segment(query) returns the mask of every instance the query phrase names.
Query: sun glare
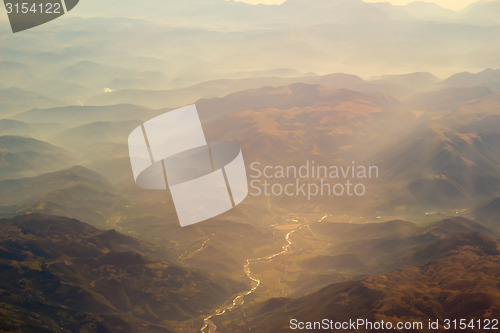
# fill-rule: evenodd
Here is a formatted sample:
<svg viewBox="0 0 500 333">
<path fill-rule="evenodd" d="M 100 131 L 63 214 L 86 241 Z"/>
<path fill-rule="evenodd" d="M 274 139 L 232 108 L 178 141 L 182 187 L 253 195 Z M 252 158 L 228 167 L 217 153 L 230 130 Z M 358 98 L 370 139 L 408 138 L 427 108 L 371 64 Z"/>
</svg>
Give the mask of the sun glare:
<svg viewBox="0 0 500 333">
<path fill-rule="evenodd" d="M 463 9 L 473 3 L 479 0 L 437 0 L 435 1 L 426 1 L 424 2 L 435 3 L 444 8 L 445 8 L 457 11 Z M 284 3 L 287 0 L 239 0 L 239 2 L 243 2 L 251 4 L 257 4 L 276 5 Z M 405 5 L 409 3 L 414 2 L 413 0 L 363 0 L 366 2 L 389 2 L 395 5 Z"/>
</svg>

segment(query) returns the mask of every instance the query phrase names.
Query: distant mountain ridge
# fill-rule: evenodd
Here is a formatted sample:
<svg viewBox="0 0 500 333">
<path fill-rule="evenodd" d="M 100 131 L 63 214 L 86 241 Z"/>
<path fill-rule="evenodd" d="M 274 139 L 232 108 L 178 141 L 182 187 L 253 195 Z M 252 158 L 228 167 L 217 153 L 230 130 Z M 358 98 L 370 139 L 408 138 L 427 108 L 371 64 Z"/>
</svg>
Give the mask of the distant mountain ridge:
<svg viewBox="0 0 500 333">
<path fill-rule="evenodd" d="M 63 125 L 55 123 L 54 124 L 48 123 L 43 124 L 33 123 L 27 123 L 15 120 L 9 119 L 0 119 L 0 133 L 4 136 L 16 136 L 36 138 L 43 138 L 50 137 L 51 133 L 57 132 L 62 130 L 65 128 Z"/>
<path fill-rule="evenodd" d="M 17 112 L 24 111 L 32 105 L 37 105 L 40 107 L 52 107 L 61 106 L 64 104 L 59 101 L 42 95 L 34 92 L 15 87 L 11 87 L 6 89 L 0 89 L 0 102 L 2 103 L 2 107 L 0 110 L 0 117 L 9 116 Z M 0 74 L 2 71 L 2 66 L 0 66 Z M 11 69 L 6 69 L 7 70 L 13 70 Z"/>
<path fill-rule="evenodd" d="M 0 205 L 0 216 L 13 216 L 26 213 L 42 213 L 55 214 L 76 217 L 86 220 L 92 220 L 96 224 L 103 225 L 108 214 L 112 211 L 127 204 L 116 193 L 112 185 L 103 177 L 94 171 L 81 166 L 74 166 L 70 168 L 29 178 L 0 181 L 0 194 L 3 199 Z"/>
<path fill-rule="evenodd" d="M 68 151 L 62 148 L 53 145 L 46 142 L 27 137 L 15 136 L 10 135 L 6 136 L 0 136 L 0 181 L 8 179 L 15 179 L 32 176 L 60 169 L 71 165 L 74 161 L 72 154 Z M 18 125 L 22 128 L 23 124 Z"/>
<path fill-rule="evenodd" d="M 117 121 L 144 119 L 161 113 L 145 107 L 125 104 L 119 104 L 108 106 L 70 106 L 45 109 L 35 109 L 24 112 L 12 118 L 15 120 L 38 123 L 61 123 L 67 126 L 78 126 L 94 122 Z"/>
<path fill-rule="evenodd" d="M 454 75 L 443 81 L 443 86 L 454 87 L 461 87 L 482 86 L 490 88 L 496 90 L 500 90 L 500 70 L 488 68 L 478 73 L 472 73 L 468 72 L 458 73 Z"/>
</svg>

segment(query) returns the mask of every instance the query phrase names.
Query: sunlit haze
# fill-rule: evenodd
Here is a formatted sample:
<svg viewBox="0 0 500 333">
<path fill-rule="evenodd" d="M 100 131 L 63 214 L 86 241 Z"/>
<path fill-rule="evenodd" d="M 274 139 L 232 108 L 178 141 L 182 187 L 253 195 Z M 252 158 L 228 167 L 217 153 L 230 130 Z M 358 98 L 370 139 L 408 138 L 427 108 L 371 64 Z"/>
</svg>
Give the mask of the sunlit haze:
<svg viewBox="0 0 500 333">
<path fill-rule="evenodd" d="M 426 1 L 424 2 L 435 3 L 444 8 L 455 10 L 455 11 L 463 9 L 473 3 L 479 1 L 477 0 L 438 0 L 436 1 Z M 389 2 L 395 5 L 405 5 L 415 1 L 407 0 L 397 0 L 385 1 L 369 0 L 365 0 L 365 2 Z"/>
<path fill-rule="evenodd" d="M 475 2 L 479 0 L 438 0 L 436 1 L 427 1 L 425 2 L 435 3 L 439 5 L 444 8 L 455 10 L 460 10 Z M 283 0 L 242 0 L 241 2 L 252 4 L 262 4 L 273 5 L 280 4 L 286 2 Z M 365 0 L 365 2 L 389 2 L 395 5 L 404 5 L 415 1 L 410 0 L 391 0 L 387 1 L 373 0 Z"/>
</svg>

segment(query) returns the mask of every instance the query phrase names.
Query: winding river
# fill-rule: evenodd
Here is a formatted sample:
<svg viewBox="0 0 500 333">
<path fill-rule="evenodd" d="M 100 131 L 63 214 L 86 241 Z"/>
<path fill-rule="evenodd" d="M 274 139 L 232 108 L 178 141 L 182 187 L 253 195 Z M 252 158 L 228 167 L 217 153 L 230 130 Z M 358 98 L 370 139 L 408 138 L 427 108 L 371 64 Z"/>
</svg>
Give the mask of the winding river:
<svg viewBox="0 0 500 333">
<path fill-rule="evenodd" d="M 217 327 L 212 320 L 212 318 L 225 314 L 235 308 L 235 307 L 244 303 L 244 297 L 253 293 L 261 284 L 261 280 L 252 274 L 251 269 L 251 265 L 254 263 L 269 261 L 288 252 L 292 244 L 290 237 L 296 232 L 304 228 L 310 228 L 308 223 L 303 225 L 289 232 L 285 236 L 286 244 L 282 246 L 281 251 L 265 257 L 247 259 L 243 268 L 246 275 L 251 281 L 251 290 L 239 293 L 232 301 L 232 303 L 221 307 L 212 314 L 204 318 L 204 325 L 201 329 L 201 333 L 216 333 Z M 324 215 L 318 222 L 322 222 L 328 215 Z"/>
</svg>

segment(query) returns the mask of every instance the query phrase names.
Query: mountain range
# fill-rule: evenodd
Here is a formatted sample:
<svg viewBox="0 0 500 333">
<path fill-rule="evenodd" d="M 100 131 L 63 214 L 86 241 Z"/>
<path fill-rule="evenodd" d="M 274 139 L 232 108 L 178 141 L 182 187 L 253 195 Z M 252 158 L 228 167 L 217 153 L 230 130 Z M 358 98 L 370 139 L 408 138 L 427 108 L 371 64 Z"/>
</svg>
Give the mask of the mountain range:
<svg viewBox="0 0 500 333">
<path fill-rule="evenodd" d="M 457 13 L 429 3 L 415 2 L 405 6 L 349 0 L 289 0 L 278 6 L 255 5 L 223 0 L 148 1 L 86 0 L 65 16 L 23 33 L 12 34 L 5 13 L 0 12 L 0 331 L 25 332 L 198 332 L 206 324 L 209 332 L 288 332 L 290 318 L 305 320 L 365 318 L 372 320 L 411 321 L 500 318 L 499 272 L 500 200 L 500 76 L 499 1 L 478 1 Z M 249 165 L 295 167 L 311 162 L 328 166 L 376 166 L 380 172 L 375 179 L 362 180 L 367 195 L 356 197 L 325 195 L 311 198 L 284 195 L 249 195 L 241 204 L 218 217 L 181 229 L 171 192 L 141 189 L 135 184 L 128 151 L 129 132 L 151 118 L 189 104 L 196 104 L 207 141 L 233 142 L 241 148 L 250 181 L 255 174 Z M 274 179 L 269 181 L 282 186 L 298 178 Z M 297 180 L 318 183 L 319 177 Z M 478 332 L 477 326 L 463 331 Z"/>
<path fill-rule="evenodd" d="M 173 264 L 154 256 L 157 251 L 149 245 L 112 231 L 101 231 L 85 223 L 66 218 L 35 214 L 0 220 L 0 258 L 1 274 L 0 325 L 3 330 L 20 330 L 24 332 L 85 331 L 114 332 L 179 332 L 178 322 L 195 318 L 242 288 L 241 284 L 219 277 L 208 277 L 195 271 Z"/>
<path fill-rule="evenodd" d="M 360 318 L 372 321 L 409 322 L 422 322 L 424 327 L 413 331 L 432 332 L 425 326 L 429 319 L 443 321 L 447 318 L 459 318 L 463 317 L 484 318 L 500 313 L 500 298 L 496 277 L 500 270 L 499 242 L 482 232 L 489 232 L 482 227 L 467 220 L 454 219 L 438 222 L 418 231 L 415 235 L 421 239 L 415 243 L 406 241 L 399 242 L 383 233 L 384 240 L 377 245 L 373 245 L 362 237 L 371 234 L 370 229 L 375 228 L 382 230 L 378 226 L 345 224 L 346 232 L 335 232 L 330 234 L 342 242 L 350 242 L 344 238 L 361 235 L 357 246 L 369 249 L 365 255 L 353 255 L 342 262 L 333 258 L 324 261 L 331 265 L 348 269 L 355 264 L 355 259 L 371 261 L 375 258 L 382 258 L 372 250 L 380 251 L 384 248 L 390 251 L 405 244 L 410 248 L 414 259 L 428 261 L 420 264 L 399 262 L 400 267 L 387 273 L 331 284 L 317 291 L 301 297 L 282 297 L 246 304 L 215 322 L 220 331 L 241 332 L 245 331 L 276 332 L 290 329 L 290 319 L 295 319 L 300 322 L 320 321 L 326 319 L 343 322 Z M 345 227 L 319 223 L 314 230 L 323 238 L 324 233 L 319 232 L 318 227 L 344 228 Z M 355 330 L 345 330 L 349 332 L 375 332 L 365 327 Z M 423 246 L 421 242 L 436 236 L 436 242 Z M 483 332 L 481 328 L 470 326 L 466 332 Z M 405 232 L 410 231 L 409 225 L 404 225 Z M 373 239 L 377 239 L 377 234 L 373 234 Z"/>
<path fill-rule="evenodd" d="M 63 167 L 72 165 L 74 161 L 71 152 L 43 141 L 37 140 L 32 138 L 16 136 L 0 136 L 0 180 L 13 179 L 27 177 L 41 174 L 47 172 L 56 170 Z"/>
<path fill-rule="evenodd" d="M 409 75 L 375 77 L 368 81 L 352 75 L 338 74 L 310 77 L 306 81 L 320 83 L 295 83 L 278 87 L 264 87 L 240 91 L 221 97 L 200 99 L 196 103 L 209 141 L 228 141 L 237 143 L 244 149 L 247 166 L 257 160 L 264 164 L 295 164 L 307 160 L 327 164 L 344 164 L 353 161 L 380 167 L 380 180 L 370 183 L 374 190 L 362 200 L 367 213 L 381 215 L 405 214 L 414 219 L 426 218 L 426 213 L 440 210 L 448 214 L 478 205 L 500 194 L 498 172 L 498 139 L 495 126 L 500 100 L 494 86 L 486 87 L 478 86 L 442 87 L 445 83 L 426 73 L 416 73 Z M 66 159 L 101 173 L 127 197 L 135 188 L 130 176 L 127 145 L 128 134 L 143 121 L 169 110 L 117 104 L 106 106 L 77 106 L 30 110 L 14 116 L 15 120 L 2 120 L 6 124 L 15 124 L 19 132 L 27 132 L 29 127 L 37 128 L 33 136 L 42 138 L 71 152 L 71 158 Z M 318 198 L 314 209 L 331 211 L 340 209 L 349 213 L 358 210 L 360 203 L 339 198 L 334 204 L 327 198 Z M 219 88 L 226 89 L 233 83 L 246 85 L 260 84 L 258 79 L 206 83 L 207 87 L 219 83 Z M 388 94 L 394 86 L 411 87 L 414 91 L 395 98 Z M 284 209 L 305 204 L 291 198 L 287 201 L 271 199 Z M 16 152 L 10 163 L 21 160 L 28 165 L 37 163 Z M 488 85 L 482 72 L 471 76 Z M 160 206 L 161 196 L 153 196 L 143 193 Z M 262 205 L 262 200 L 253 200 L 248 207 Z M 38 175 L 55 169 L 42 170 L 36 170 L 30 175 Z M 60 130 L 54 130 L 54 123 L 63 124 Z M 16 176 L 5 172 L 7 179 Z M 285 82 L 290 79 L 280 79 L 274 83 Z"/>
<path fill-rule="evenodd" d="M 425 69 L 443 78 L 462 70 L 473 72 L 487 68 L 499 68 L 497 38 L 494 15 L 498 1 L 480 1 L 459 13 L 454 13 L 433 5 L 418 3 L 406 6 L 395 6 L 384 3 L 367 3 L 360 1 L 288 1 L 279 6 L 254 6 L 238 2 L 218 0 L 208 1 L 189 0 L 181 5 L 168 1 L 155 1 L 149 4 L 155 8 L 154 15 L 149 8 L 140 8 L 132 1 L 112 1 L 103 6 L 99 1 L 89 0 L 64 18 L 36 28 L 47 36 L 43 43 L 30 33 L 15 36 L 4 27 L 0 67 L 0 87 L 9 94 L 15 95 L 11 88 L 42 95 L 38 108 L 59 106 L 57 100 L 67 105 L 94 104 L 108 104 L 117 98 L 146 100 L 146 96 L 154 96 L 154 107 L 181 107 L 186 99 L 158 91 L 177 89 L 212 80 L 250 78 L 266 76 L 307 76 L 312 72 L 323 74 L 334 72 L 353 73 L 365 78 L 375 75 L 392 74 Z M 18 100 L 11 106 L 12 101 L 3 104 L 9 107 L 8 115 L 19 111 Z M 37 51 L 33 56 L 17 46 L 22 43 Z M 161 95 L 174 99 L 176 103 L 159 99 Z M 218 92 L 219 97 L 235 91 Z M 57 43 L 63 37 L 70 43 Z M 216 96 L 198 94 L 197 98 Z M 120 48 L 126 48 L 128 52 L 119 52 Z M 129 101 L 122 101 L 118 103 L 136 103 Z M 197 95 L 193 91 L 186 95 Z"/>
<path fill-rule="evenodd" d="M 26 213 L 48 213 L 64 216 L 78 217 L 87 220 L 92 220 L 97 225 L 103 225 L 112 213 L 126 204 L 113 187 L 106 179 L 97 173 L 81 166 L 75 166 L 70 168 L 33 177 L 28 177 L 20 179 L 12 179 L 0 181 L 0 193 L 2 200 L 0 207 L 0 216 L 13 216 Z"/>
</svg>

